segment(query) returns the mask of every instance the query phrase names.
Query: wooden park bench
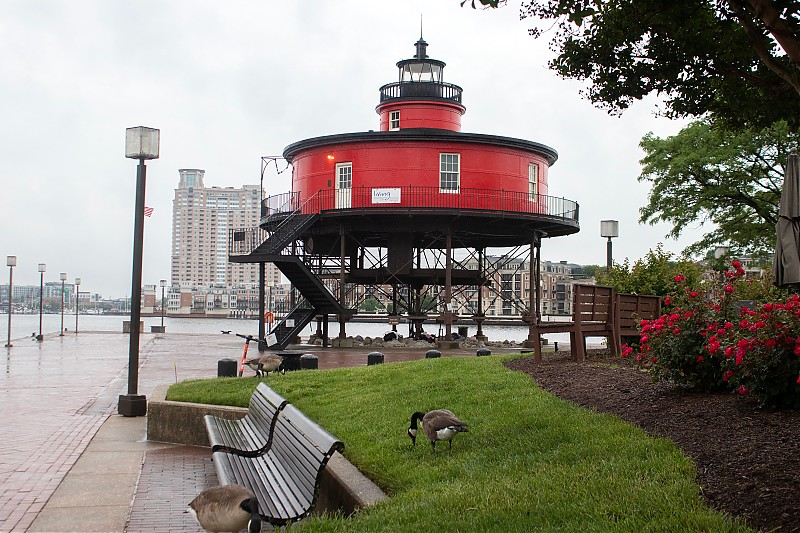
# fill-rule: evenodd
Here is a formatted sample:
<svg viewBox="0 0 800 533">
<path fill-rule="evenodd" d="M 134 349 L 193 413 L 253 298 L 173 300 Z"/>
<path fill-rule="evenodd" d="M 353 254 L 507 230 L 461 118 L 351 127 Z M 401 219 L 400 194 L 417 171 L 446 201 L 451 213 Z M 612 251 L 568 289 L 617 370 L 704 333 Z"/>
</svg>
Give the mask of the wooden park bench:
<svg viewBox="0 0 800 533">
<path fill-rule="evenodd" d="M 344 444 L 289 403 L 277 414 L 270 445 L 265 453 L 254 457 L 219 451 L 213 452 L 212 457 L 220 484 L 238 484 L 251 489 L 257 498 L 262 519 L 276 526 L 281 526 L 301 519 L 309 515 L 316 505 L 319 494 L 320 481 L 325 467 L 333 453 L 344 448 Z"/>
<path fill-rule="evenodd" d="M 541 363 L 541 335 L 547 333 L 566 332 L 570 333 L 570 346 L 572 355 L 578 362 L 583 362 L 585 358 L 585 338 L 591 336 L 599 336 L 608 338 L 609 346 L 615 354 L 619 351 L 614 325 L 614 291 L 613 287 L 585 284 L 575 284 L 573 288 L 572 321 L 567 322 L 539 322 L 530 326 L 530 330 L 534 337 L 534 358 L 536 363 Z"/>
<path fill-rule="evenodd" d="M 614 311 L 615 315 L 614 322 L 615 335 L 618 349 L 623 345 L 639 338 L 638 324 L 643 320 L 654 320 L 661 316 L 661 297 L 654 295 L 644 295 L 621 293 L 617 293 L 615 297 Z"/>
<path fill-rule="evenodd" d="M 250 399 L 247 413 L 242 419 L 236 420 L 226 419 L 207 414 L 204 418 L 212 452 L 225 451 L 242 455 L 256 456 L 265 453 L 269 448 L 278 414 L 289 402 L 264 383 L 259 384 Z"/>
</svg>

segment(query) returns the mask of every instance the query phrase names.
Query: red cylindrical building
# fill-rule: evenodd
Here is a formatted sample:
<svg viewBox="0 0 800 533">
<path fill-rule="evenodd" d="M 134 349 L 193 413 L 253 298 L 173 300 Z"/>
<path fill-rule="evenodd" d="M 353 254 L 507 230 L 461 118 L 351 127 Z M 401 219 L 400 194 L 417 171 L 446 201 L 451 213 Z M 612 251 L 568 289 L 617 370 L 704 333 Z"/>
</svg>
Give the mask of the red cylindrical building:
<svg viewBox="0 0 800 533">
<path fill-rule="evenodd" d="M 540 239 L 578 232 L 578 206 L 574 201 L 548 196 L 548 169 L 558 159 L 555 150 L 540 143 L 509 137 L 461 132 L 461 118 L 465 112 L 461 87 L 443 81 L 444 62 L 427 57 L 427 43 L 420 37 L 414 58 L 398 61 L 398 81 L 381 86 L 378 107 L 380 130 L 332 135 L 301 140 L 288 146 L 282 155 L 293 167 L 291 192 L 267 197 L 261 226 L 268 234 L 267 240 L 234 239 L 230 260 L 244 262 L 273 261 L 304 295 L 316 315 L 338 314 L 343 336 L 345 320 L 357 312 L 358 297 L 390 285 L 393 293 L 393 313 L 406 312 L 420 324 L 429 311 L 437 312 L 449 329 L 453 319 L 449 304 L 454 286 L 484 286 L 488 278 L 482 266 L 476 271 L 454 265 L 454 250 L 463 249 L 463 254 L 482 257 L 487 247 L 530 246 L 537 262 Z M 421 293 L 437 285 L 444 288 L 439 308 L 423 309 Z M 328 287 L 336 302 L 324 294 L 323 285 Z M 480 324 L 482 309 L 473 313 Z M 528 315 L 535 304 L 533 290 Z"/>
</svg>

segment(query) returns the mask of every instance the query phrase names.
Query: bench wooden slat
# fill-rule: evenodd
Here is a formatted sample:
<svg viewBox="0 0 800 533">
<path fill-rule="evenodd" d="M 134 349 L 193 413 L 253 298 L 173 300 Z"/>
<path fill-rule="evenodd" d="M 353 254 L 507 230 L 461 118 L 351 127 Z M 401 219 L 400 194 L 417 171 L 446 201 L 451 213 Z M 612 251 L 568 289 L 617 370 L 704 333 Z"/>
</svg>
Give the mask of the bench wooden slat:
<svg viewBox="0 0 800 533">
<path fill-rule="evenodd" d="M 573 289 L 572 320 L 568 322 L 541 322 L 531 325 L 530 331 L 534 337 L 534 355 L 536 363 L 541 362 L 541 335 L 545 333 L 564 332 L 570 332 L 570 347 L 573 357 L 582 362 L 585 358 L 585 336 L 603 336 L 607 338 L 611 349 L 616 350 L 616 340 L 614 322 L 615 317 L 614 308 L 614 288 L 607 286 L 580 284 L 574 284 Z"/>
<path fill-rule="evenodd" d="M 259 459 L 258 472 L 266 481 L 265 485 L 280 490 L 281 496 L 280 500 L 286 511 L 285 516 L 297 515 L 302 513 L 311 506 L 313 499 L 313 492 L 309 495 L 304 493 L 300 488 L 303 484 L 298 484 L 286 467 L 289 463 L 274 460 L 274 458 L 269 456 L 264 456 Z"/>
<path fill-rule="evenodd" d="M 312 453 L 307 446 L 308 440 L 301 434 L 297 433 L 296 428 L 287 420 L 291 413 L 287 413 L 287 417 L 281 417 L 276 430 L 280 432 L 281 436 L 276 442 L 272 455 L 286 465 L 287 477 L 291 477 L 313 488 L 319 466 L 324 460 L 324 453 L 315 453 L 316 449 Z"/>
<path fill-rule="evenodd" d="M 264 383 L 259 384 L 250 399 L 248 411 L 244 418 L 237 420 L 230 420 L 208 415 L 204 417 L 212 452 L 222 450 L 243 455 L 255 456 L 265 452 L 270 445 L 277 413 L 284 409 L 289 402 Z"/>
<path fill-rule="evenodd" d="M 645 295 L 618 293 L 616 296 L 615 314 L 616 312 L 615 325 L 615 335 L 620 346 L 626 341 L 626 337 L 638 337 L 639 333 L 638 326 L 642 319 L 655 320 L 661 315 L 661 297 L 654 295 Z"/>
<path fill-rule="evenodd" d="M 221 450 L 211 453 L 220 483 L 225 484 L 235 483 L 251 488 L 259 500 L 259 511 L 263 519 L 275 525 L 281 525 L 301 519 L 309 514 L 316 505 L 322 472 L 333 453 L 344 448 L 341 442 L 291 404 L 287 404 L 277 413 L 272 429 L 271 444 L 265 453 L 257 456 L 235 455 Z"/>
</svg>

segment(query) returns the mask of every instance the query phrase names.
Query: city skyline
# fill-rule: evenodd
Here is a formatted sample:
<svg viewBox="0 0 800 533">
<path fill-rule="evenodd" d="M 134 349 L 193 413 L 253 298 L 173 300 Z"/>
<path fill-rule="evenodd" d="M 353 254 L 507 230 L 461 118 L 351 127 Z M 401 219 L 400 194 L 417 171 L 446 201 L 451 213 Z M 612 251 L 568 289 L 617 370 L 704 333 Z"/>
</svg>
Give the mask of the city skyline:
<svg viewBox="0 0 800 533">
<path fill-rule="evenodd" d="M 172 202 L 180 168 L 204 168 L 207 182 L 224 188 L 259 184 L 261 156 L 280 155 L 288 144 L 314 136 L 378 129 L 378 87 L 396 79 L 395 61 L 410 57 L 420 32 L 420 13 L 430 56 L 447 62 L 448 81 L 464 87 L 463 131 L 501 134 L 551 145 L 560 155 L 550 171 L 550 194 L 578 201 L 581 209 L 580 234 L 543 241 L 542 257 L 582 264 L 605 264 L 605 239 L 600 237 L 600 220 L 613 219 L 620 221 L 620 236 L 614 239 L 614 259 L 637 259 L 663 241 L 667 250 L 676 253 L 691 242 L 698 228 L 691 228 L 680 242 L 665 240 L 666 225 L 639 226 L 637 209 L 646 202 L 647 185 L 637 183 L 640 138 L 649 131 L 662 136 L 676 133 L 683 124 L 652 116 L 658 103 L 653 99 L 637 103 L 620 118 L 611 117 L 580 97 L 580 83 L 559 79 L 545 64 L 552 56 L 545 41 L 528 37 L 529 21 L 518 21 L 518 3 L 496 10 L 473 10 L 455 0 L 407 2 L 404 6 L 351 0 L 321 5 L 301 1 L 290 5 L 244 2 L 231 5 L 199 5 L 184 0 L 165 4 L 147 1 L 134 5 L 87 1 L 79 11 L 54 1 L 46 11 L 21 0 L 12 0 L 0 6 L 2 56 L 9 73 L 0 94 L 9 105 L 2 140 L 4 165 L 0 180 L 9 196 L 0 220 L 5 229 L 1 254 L 17 256 L 14 283 L 38 284 L 37 263 L 47 263 L 46 281 L 56 280 L 60 271 L 82 279 L 83 287 L 109 298 L 130 295 L 135 161 L 124 159 L 124 136 L 126 127 L 142 125 L 161 130 L 161 158 L 148 162 L 146 205 L 155 210 L 145 221 L 143 281 L 149 285 L 170 277 Z M 265 176 L 265 196 L 289 191 L 291 173 L 276 165 Z"/>
</svg>

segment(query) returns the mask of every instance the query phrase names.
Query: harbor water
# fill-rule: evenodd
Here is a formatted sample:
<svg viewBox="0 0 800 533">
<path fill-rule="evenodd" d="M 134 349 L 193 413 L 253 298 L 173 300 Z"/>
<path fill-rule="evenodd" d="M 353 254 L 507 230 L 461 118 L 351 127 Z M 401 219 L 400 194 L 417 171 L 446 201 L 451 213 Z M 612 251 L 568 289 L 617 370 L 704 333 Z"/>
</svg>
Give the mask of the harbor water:
<svg viewBox="0 0 800 533">
<path fill-rule="evenodd" d="M 210 334 L 228 331 L 232 334 L 258 335 L 258 321 L 250 319 L 206 318 L 180 318 L 164 317 L 164 324 L 167 333 L 197 333 Z M 119 315 L 103 315 L 79 314 L 78 319 L 78 332 L 123 332 L 123 321 L 129 320 L 129 316 Z M 527 339 L 528 327 L 522 323 L 511 325 L 483 325 L 483 331 L 490 341 L 511 341 L 519 343 Z M 34 338 L 39 332 L 39 314 L 13 314 L 11 318 L 12 343 L 15 339 Z M 347 322 L 346 331 L 348 336 L 376 337 L 381 336 L 392 328 L 387 322 Z M 43 314 L 42 319 L 42 334 L 56 334 L 60 331 L 62 319 L 60 314 Z M 8 336 L 8 314 L 0 314 L 0 337 L 4 346 Z M 144 323 L 143 333 L 150 333 L 150 326 L 161 326 L 161 316 L 141 318 Z M 75 332 L 76 320 L 75 315 L 65 314 L 63 320 L 64 327 L 69 334 Z M 568 342 L 568 334 L 558 333 L 544 336 L 550 341 Z M 332 338 L 338 335 L 338 323 L 332 321 L 329 325 L 329 334 Z M 317 324 L 313 323 L 304 329 L 300 336 L 306 337 L 314 332 Z M 408 335 L 408 324 L 402 323 L 397 325 L 397 332 L 404 336 Z M 434 324 L 425 324 L 426 331 L 438 335 L 438 326 Z M 468 336 L 476 335 L 477 328 L 476 324 L 468 324 Z M 458 331 L 454 325 L 452 331 Z"/>
</svg>

